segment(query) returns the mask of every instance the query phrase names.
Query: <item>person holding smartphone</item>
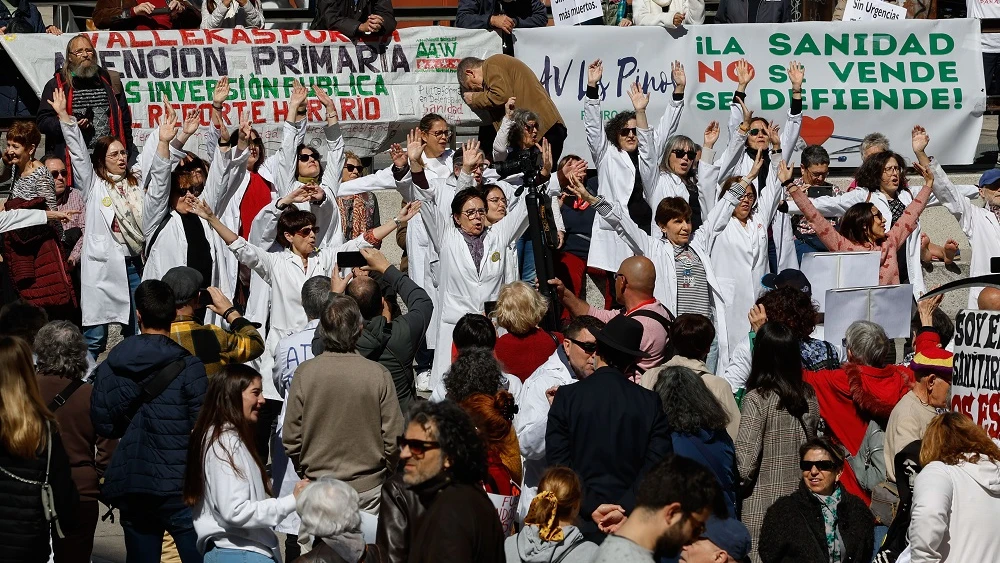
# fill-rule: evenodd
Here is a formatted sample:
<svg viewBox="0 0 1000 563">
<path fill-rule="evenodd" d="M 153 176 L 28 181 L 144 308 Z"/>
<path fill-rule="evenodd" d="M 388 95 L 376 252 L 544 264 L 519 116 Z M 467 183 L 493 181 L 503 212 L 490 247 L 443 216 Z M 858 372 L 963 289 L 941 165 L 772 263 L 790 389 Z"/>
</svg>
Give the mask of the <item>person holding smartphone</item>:
<svg viewBox="0 0 1000 563">
<path fill-rule="evenodd" d="M 812 198 L 826 196 L 839 196 L 842 192 L 840 188 L 826 181 L 830 165 L 830 158 L 827 150 L 819 145 L 810 145 L 803 150 L 800 163 L 801 177 L 796 179 L 791 183 L 792 187 L 807 190 L 808 197 Z M 795 248 L 797 259 L 801 263 L 802 258 L 806 253 L 826 252 L 827 248 L 821 241 L 812 225 L 800 215 L 795 215 L 790 218 L 795 242 Z M 832 226 L 836 229 L 838 221 L 836 217 L 827 217 Z"/>
</svg>

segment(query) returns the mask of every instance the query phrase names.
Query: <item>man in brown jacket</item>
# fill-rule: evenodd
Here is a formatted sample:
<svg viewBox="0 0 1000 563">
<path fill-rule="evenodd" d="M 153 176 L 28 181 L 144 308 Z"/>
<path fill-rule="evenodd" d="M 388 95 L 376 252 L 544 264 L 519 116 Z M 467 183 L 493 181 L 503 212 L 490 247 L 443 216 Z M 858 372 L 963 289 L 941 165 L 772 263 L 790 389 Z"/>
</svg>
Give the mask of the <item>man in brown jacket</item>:
<svg viewBox="0 0 1000 563">
<path fill-rule="evenodd" d="M 344 295 L 333 295 L 321 318 L 325 352 L 301 364 L 297 369 L 287 396 L 283 435 L 283 444 L 299 475 L 311 479 L 327 475 L 346 482 L 359 493 L 361 510 L 377 515 L 382 484 L 392 472 L 397 449 L 396 440 L 404 431 L 403 420 L 390 372 L 380 364 L 366 359 L 356 352 L 356 345 L 363 327 L 363 319 L 356 301 Z"/>
<path fill-rule="evenodd" d="M 460 61 L 457 71 L 465 102 L 474 110 L 487 113 L 492 120 L 494 128 L 498 130 L 505 113 L 505 105 L 510 98 L 516 98 L 516 107 L 533 111 L 539 118 L 539 135 L 547 139 L 551 145 L 553 162 L 559 161 L 567 132 L 564 122 L 558 110 L 537 77 L 525 63 L 508 55 L 498 54 L 489 57 L 485 60 L 468 56 Z"/>
</svg>

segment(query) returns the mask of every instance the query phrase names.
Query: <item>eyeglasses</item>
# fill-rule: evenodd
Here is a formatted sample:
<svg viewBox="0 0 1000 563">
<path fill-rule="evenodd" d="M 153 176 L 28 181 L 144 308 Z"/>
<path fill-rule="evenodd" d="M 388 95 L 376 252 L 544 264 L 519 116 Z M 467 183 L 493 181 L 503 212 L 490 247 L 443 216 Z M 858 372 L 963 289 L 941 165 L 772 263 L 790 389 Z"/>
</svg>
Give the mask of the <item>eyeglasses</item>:
<svg viewBox="0 0 1000 563">
<path fill-rule="evenodd" d="M 751 136 L 757 136 L 757 135 L 762 133 L 766 133 L 767 130 L 762 128 L 753 128 L 748 131 L 750 137 Z"/>
<path fill-rule="evenodd" d="M 627 283 L 627 279 L 625 275 L 625 274 L 616 272 L 614 275 L 614 280 L 616 283 L 619 277 L 623 279 L 623 282 Z"/>
<path fill-rule="evenodd" d="M 751 192 L 747 192 L 741 197 L 741 201 L 747 201 L 752 202 L 756 201 L 757 197 L 755 192 L 749 191 Z"/>
<path fill-rule="evenodd" d="M 590 355 L 595 353 L 597 348 L 597 342 L 582 342 L 576 339 L 568 338 L 571 342 L 582 349 L 586 354 Z"/>
<path fill-rule="evenodd" d="M 412 457 L 419 460 L 423 458 L 427 451 L 441 448 L 439 441 L 427 441 L 407 439 L 403 436 L 398 436 L 396 440 L 397 446 L 401 453 L 404 448 L 409 448 Z"/>
<path fill-rule="evenodd" d="M 674 156 L 679 159 L 686 156 L 690 160 L 694 160 L 697 154 L 695 150 L 675 149 L 671 151 Z"/>
<path fill-rule="evenodd" d="M 110 158 L 117 158 L 121 156 L 126 156 L 128 153 L 124 150 L 120 150 L 118 151 L 108 152 L 106 156 Z"/>
<path fill-rule="evenodd" d="M 96 50 L 92 48 L 85 48 L 83 49 L 79 49 L 74 51 L 70 51 L 70 55 L 78 57 L 82 57 L 86 55 L 96 55 Z"/>
<path fill-rule="evenodd" d="M 835 466 L 833 460 L 819 460 L 815 461 L 804 460 L 800 461 L 800 470 L 806 472 L 811 471 L 814 466 L 820 471 L 824 471 L 828 472 L 833 470 Z"/>
<path fill-rule="evenodd" d="M 506 197 L 500 196 L 496 196 L 487 199 L 487 202 L 495 205 L 496 204 L 502 203 L 506 205 L 508 201 Z"/>
<path fill-rule="evenodd" d="M 450 137 L 451 131 L 446 129 L 446 130 L 433 131 L 429 131 L 428 134 L 437 138 L 442 138 L 446 139 Z"/>
<path fill-rule="evenodd" d="M 349 163 L 344 165 L 345 171 L 346 169 L 349 173 L 360 172 L 363 170 L 363 166 L 350 164 Z"/>
<path fill-rule="evenodd" d="M 68 170 L 64 169 L 62 170 L 54 170 L 50 171 L 52 178 L 54 178 L 63 177 L 68 178 Z"/>
<path fill-rule="evenodd" d="M 485 208 L 476 208 L 474 209 L 469 209 L 462 212 L 467 218 L 472 219 L 476 217 L 485 215 L 487 211 Z"/>
<path fill-rule="evenodd" d="M 321 228 L 314 226 L 306 226 L 296 231 L 296 234 L 304 237 L 308 237 L 309 235 L 314 234 L 318 235 Z"/>
<path fill-rule="evenodd" d="M 901 167 L 897 166 L 888 166 L 883 169 L 884 174 L 885 173 L 894 173 L 892 172 L 898 173 L 902 171 Z"/>
<path fill-rule="evenodd" d="M 619 135 L 623 137 L 632 136 L 637 135 L 637 128 L 634 127 L 630 128 L 623 128 L 619 131 Z"/>
<path fill-rule="evenodd" d="M 308 162 L 310 160 L 314 160 L 318 162 L 319 160 L 315 154 L 310 152 L 311 153 L 300 153 L 298 156 L 298 161 L 304 163 Z"/>
<path fill-rule="evenodd" d="M 524 129 L 528 131 L 536 131 L 540 128 L 539 127 L 537 123 L 529 123 L 525 125 L 524 124 Z"/>
</svg>

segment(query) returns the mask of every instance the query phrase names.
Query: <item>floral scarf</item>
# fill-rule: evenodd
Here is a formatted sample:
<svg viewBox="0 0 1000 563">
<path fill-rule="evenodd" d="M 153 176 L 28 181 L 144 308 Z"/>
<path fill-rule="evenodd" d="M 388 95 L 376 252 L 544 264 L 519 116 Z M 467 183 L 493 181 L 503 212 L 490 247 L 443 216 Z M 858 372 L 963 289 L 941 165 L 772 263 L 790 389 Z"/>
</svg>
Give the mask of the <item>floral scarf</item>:
<svg viewBox="0 0 1000 563">
<path fill-rule="evenodd" d="M 825 535 L 830 563 L 841 563 L 845 549 L 843 541 L 838 528 L 838 519 L 837 508 L 842 496 L 842 489 L 838 486 L 831 495 L 825 496 L 814 493 L 813 494 L 820 503 L 825 531 Z"/>
<path fill-rule="evenodd" d="M 113 233 L 120 234 L 134 257 L 142 255 L 145 238 L 141 225 L 143 224 L 143 209 L 144 189 L 139 185 L 131 185 L 124 175 L 119 175 L 108 173 L 108 175 L 114 183 L 107 186 L 107 194 L 115 212 L 115 218 L 112 223 L 111 229 Z"/>
</svg>

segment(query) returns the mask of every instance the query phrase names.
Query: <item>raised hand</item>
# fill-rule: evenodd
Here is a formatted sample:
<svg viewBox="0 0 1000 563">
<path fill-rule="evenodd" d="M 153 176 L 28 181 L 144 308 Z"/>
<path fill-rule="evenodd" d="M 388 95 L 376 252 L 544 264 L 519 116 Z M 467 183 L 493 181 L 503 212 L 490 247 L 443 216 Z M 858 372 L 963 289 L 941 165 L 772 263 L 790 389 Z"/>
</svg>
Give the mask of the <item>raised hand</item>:
<svg viewBox="0 0 1000 563">
<path fill-rule="evenodd" d="M 603 75 L 603 64 L 601 60 L 597 59 L 588 66 L 588 86 L 592 87 L 597 85 L 600 82 Z"/>
<path fill-rule="evenodd" d="M 800 63 L 796 61 L 792 61 L 789 65 L 787 71 L 789 79 L 792 85 L 792 90 L 800 91 L 804 80 L 804 66 Z"/>
<path fill-rule="evenodd" d="M 326 110 L 326 116 L 329 126 L 338 122 L 338 116 L 335 103 L 327 93 L 316 85 L 313 85 L 312 89 L 317 98 L 323 103 Z"/>
<path fill-rule="evenodd" d="M 934 177 L 933 170 L 929 167 L 920 165 L 919 163 L 913 163 L 912 165 L 915 170 L 924 178 L 924 182 L 925 186 L 933 186 L 934 182 Z"/>
<path fill-rule="evenodd" d="M 914 153 L 918 155 L 924 152 L 929 143 L 929 136 L 924 128 L 919 125 L 915 125 L 912 130 L 911 135 L 911 142 Z"/>
<path fill-rule="evenodd" d="M 719 122 L 713 120 L 708 125 L 704 133 L 703 147 L 712 149 L 718 140 L 720 135 L 720 129 Z"/>
<path fill-rule="evenodd" d="M 686 85 L 686 76 L 683 65 L 680 61 L 674 61 L 671 65 L 671 69 L 674 86 L 674 93 L 679 94 L 684 92 Z"/>
<path fill-rule="evenodd" d="M 182 197 L 186 204 L 191 208 L 191 212 L 203 219 L 209 220 L 214 217 L 214 213 L 210 207 L 202 200 L 190 193 Z"/>
<path fill-rule="evenodd" d="M 308 90 L 298 80 L 294 80 L 289 105 L 289 116 L 294 117 L 298 112 L 298 111 L 303 105 L 308 95 Z"/>
<path fill-rule="evenodd" d="M 405 222 L 409 220 L 417 214 L 421 207 L 421 201 L 412 201 L 403 206 L 399 214 L 396 218 L 401 222 Z"/>
<path fill-rule="evenodd" d="M 540 145 L 536 144 L 536 145 L 541 151 L 543 159 L 543 163 L 541 173 L 542 177 L 550 177 L 553 167 L 553 161 L 551 147 L 547 139 L 543 137 Z"/>
<path fill-rule="evenodd" d="M 279 200 L 278 204 L 285 206 L 296 203 L 306 203 L 312 198 L 313 192 L 312 186 L 306 185 L 303 184 L 294 189 L 287 195 Z"/>
<path fill-rule="evenodd" d="M 65 94 L 61 88 L 54 88 L 52 95 L 52 99 L 48 100 L 48 102 L 56 113 L 60 120 L 67 121 L 69 116 L 67 112 L 67 99 Z"/>
<path fill-rule="evenodd" d="M 750 172 L 743 178 L 749 182 L 757 177 L 762 166 L 764 149 L 758 149 L 757 154 Z"/>
<path fill-rule="evenodd" d="M 389 151 L 390 157 L 395 167 L 401 169 L 408 163 L 407 152 L 403 149 L 401 145 L 397 143 L 393 143 L 390 147 Z"/>
<path fill-rule="evenodd" d="M 213 93 L 213 106 L 221 106 L 228 98 L 230 91 L 230 84 L 227 76 L 221 76 L 215 86 Z"/>
<path fill-rule="evenodd" d="M 582 183 L 583 179 L 586 177 L 587 169 L 587 162 L 581 159 L 567 160 L 561 170 L 564 177 L 571 182 L 575 179 Z"/>
<path fill-rule="evenodd" d="M 473 138 L 463 144 L 463 171 L 467 174 L 472 174 L 483 162 L 484 156 L 480 148 L 480 143 L 477 139 Z"/>
<path fill-rule="evenodd" d="M 345 293 L 349 283 L 353 276 L 353 272 L 347 272 L 346 275 L 341 276 L 341 268 L 335 264 L 331 274 L 331 292 L 339 294 L 343 294 Z"/>
<path fill-rule="evenodd" d="M 781 142 L 779 127 L 778 123 L 775 121 L 771 121 L 768 125 L 768 136 L 771 144 L 775 149 L 780 148 Z"/>
<path fill-rule="evenodd" d="M 360 251 L 368 264 L 362 269 L 366 271 L 375 271 L 380 273 L 384 273 L 390 265 L 384 254 L 377 249 L 369 247 L 361 248 Z"/>
<path fill-rule="evenodd" d="M 242 150 L 246 149 L 249 146 L 252 128 L 248 111 L 244 111 L 240 115 L 238 134 L 238 148 Z"/>
<path fill-rule="evenodd" d="M 200 112 L 197 110 L 190 110 L 188 113 L 183 123 L 182 130 L 188 136 L 192 135 L 197 132 L 200 125 Z"/>
<path fill-rule="evenodd" d="M 746 87 L 752 80 L 755 76 L 755 72 L 753 68 L 746 59 L 740 59 L 736 65 L 736 73 L 739 87 L 743 89 L 738 91 L 744 91 Z"/>
<path fill-rule="evenodd" d="M 779 159 L 778 172 L 778 177 L 782 184 L 789 180 L 793 177 L 793 169 L 787 165 L 783 158 Z"/>
<path fill-rule="evenodd" d="M 636 112 L 644 112 L 648 105 L 650 98 L 649 94 L 643 92 L 638 82 L 638 81 L 632 83 L 628 91 L 628 94 L 632 102 L 634 108 Z"/>
<path fill-rule="evenodd" d="M 753 118 L 753 111 L 749 109 L 743 99 L 739 97 L 734 98 L 734 103 L 737 103 L 740 107 L 742 111 L 743 117 L 743 124 L 747 130 L 748 130 Z"/>
<path fill-rule="evenodd" d="M 407 135 L 407 152 L 411 165 L 416 164 L 422 165 L 422 158 L 425 143 L 418 128 L 413 128 Z"/>
<path fill-rule="evenodd" d="M 581 181 L 579 177 L 570 178 L 569 184 L 566 189 L 573 195 L 582 201 L 592 204 L 596 204 L 598 200 L 596 197 L 589 192 Z"/>
<path fill-rule="evenodd" d="M 164 114 L 159 125 L 158 140 L 164 143 L 168 143 L 174 139 L 178 127 L 176 113 L 170 103 L 166 102 L 164 105 Z"/>
<path fill-rule="evenodd" d="M 509 97 L 505 105 L 505 115 L 508 120 L 513 119 L 513 115 L 515 110 L 516 97 Z"/>
</svg>

